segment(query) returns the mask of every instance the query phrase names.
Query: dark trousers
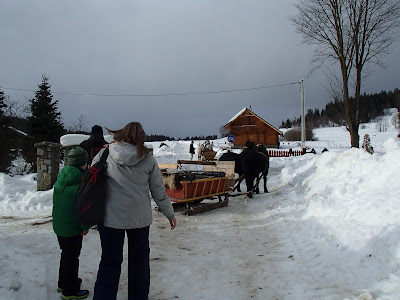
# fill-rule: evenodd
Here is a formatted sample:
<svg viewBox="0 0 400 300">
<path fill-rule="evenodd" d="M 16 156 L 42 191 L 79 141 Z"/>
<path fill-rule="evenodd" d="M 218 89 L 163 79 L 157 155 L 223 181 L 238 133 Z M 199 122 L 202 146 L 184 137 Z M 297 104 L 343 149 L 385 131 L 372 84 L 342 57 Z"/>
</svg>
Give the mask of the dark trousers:
<svg viewBox="0 0 400 300">
<path fill-rule="evenodd" d="M 81 252 L 83 236 L 81 235 L 70 237 L 63 237 L 57 236 L 60 248 L 62 250 L 61 255 L 60 261 L 59 274 L 58 287 L 63 289 L 63 295 L 72 295 L 80 290 L 80 282 L 78 281 L 79 261 L 80 252 Z"/>
<path fill-rule="evenodd" d="M 116 299 L 121 271 L 121 266 L 123 259 L 123 248 L 125 235 L 125 231 L 128 238 L 128 300 L 144 300 L 148 299 L 150 280 L 150 272 L 149 255 L 150 251 L 149 244 L 149 226 L 143 228 L 123 230 L 124 229 L 115 229 L 107 227 L 99 227 L 102 250 L 102 254 L 94 290 L 94 300 L 111 300 Z"/>
</svg>

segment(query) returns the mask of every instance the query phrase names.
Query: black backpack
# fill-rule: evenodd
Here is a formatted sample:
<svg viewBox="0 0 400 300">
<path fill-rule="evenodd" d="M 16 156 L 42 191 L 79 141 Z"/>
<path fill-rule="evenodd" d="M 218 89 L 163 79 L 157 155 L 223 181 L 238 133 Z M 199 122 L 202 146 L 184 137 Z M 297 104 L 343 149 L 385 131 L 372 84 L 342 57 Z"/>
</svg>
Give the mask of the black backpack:
<svg viewBox="0 0 400 300">
<path fill-rule="evenodd" d="M 78 190 L 77 202 L 78 218 L 81 224 L 86 226 L 101 225 L 103 224 L 105 200 L 106 194 L 105 180 L 106 180 L 105 176 L 107 167 L 106 160 L 109 154 L 109 148 L 107 147 L 103 153 L 99 161 L 90 167 L 85 173 L 83 177 L 82 182 Z"/>
</svg>

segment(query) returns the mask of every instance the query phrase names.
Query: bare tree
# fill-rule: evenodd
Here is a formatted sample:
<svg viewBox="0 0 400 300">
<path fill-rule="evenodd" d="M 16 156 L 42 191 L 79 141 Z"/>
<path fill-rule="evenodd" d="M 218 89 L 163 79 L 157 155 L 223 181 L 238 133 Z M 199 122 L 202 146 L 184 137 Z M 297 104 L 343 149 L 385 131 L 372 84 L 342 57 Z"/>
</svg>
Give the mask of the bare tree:
<svg viewBox="0 0 400 300">
<path fill-rule="evenodd" d="M 5 115 L 7 115 L 9 117 L 13 117 L 24 118 L 27 114 L 27 110 L 29 110 L 29 106 L 28 105 L 16 100 L 12 100 L 9 96 L 6 96 L 5 102 L 7 105 L 7 107 L 5 111 Z"/>
<path fill-rule="evenodd" d="M 221 125 L 219 129 L 219 133 L 221 138 L 229 136 L 230 132 L 229 134 L 229 131 L 224 128 L 224 125 Z"/>
<path fill-rule="evenodd" d="M 379 132 L 386 132 L 388 128 L 389 125 L 388 124 L 387 120 L 386 120 L 381 116 L 377 118 L 376 119 L 376 127 Z"/>
<path fill-rule="evenodd" d="M 77 117 L 77 119 L 66 129 L 70 132 L 79 133 L 77 132 L 82 133 L 87 132 L 87 120 L 85 115 L 82 114 Z"/>
<path fill-rule="evenodd" d="M 352 147 L 359 147 L 359 121 L 361 86 L 362 80 L 369 64 L 375 64 L 382 66 L 381 58 L 388 53 L 396 37 L 396 32 L 399 28 L 400 4 L 399 0 L 299 0 L 299 4 L 294 4 L 298 11 L 296 15 L 290 17 L 298 32 L 302 35 L 304 44 L 316 45 L 314 63 L 317 68 L 328 62 L 334 62 L 340 66 L 341 82 L 341 89 L 344 106 L 344 110 L 347 127 L 350 133 Z M 350 91 L 352 78 L 354 82 L 354 102 L 351 101 Z"/>
</svg>

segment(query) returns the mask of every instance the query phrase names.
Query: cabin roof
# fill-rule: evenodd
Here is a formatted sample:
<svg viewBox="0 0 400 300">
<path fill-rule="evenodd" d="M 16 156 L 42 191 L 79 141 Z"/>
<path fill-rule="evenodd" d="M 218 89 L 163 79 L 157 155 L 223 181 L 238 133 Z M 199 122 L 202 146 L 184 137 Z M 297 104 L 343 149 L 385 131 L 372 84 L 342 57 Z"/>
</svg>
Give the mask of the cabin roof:
<svg viewBox="0 0 400 300">
<path fill-rule="evenodd" d="M 280 135 L 283 135 L 283 133 L 278 129 L 263 119 L 246 107 L 245 107 L 234 116 L 224 127 L 225 127 L 236 120 L 238 118 L 242 115 L 246 114 L 244 113 L 252 115 L 260 120 L 275 131 Z"/>
</svg>

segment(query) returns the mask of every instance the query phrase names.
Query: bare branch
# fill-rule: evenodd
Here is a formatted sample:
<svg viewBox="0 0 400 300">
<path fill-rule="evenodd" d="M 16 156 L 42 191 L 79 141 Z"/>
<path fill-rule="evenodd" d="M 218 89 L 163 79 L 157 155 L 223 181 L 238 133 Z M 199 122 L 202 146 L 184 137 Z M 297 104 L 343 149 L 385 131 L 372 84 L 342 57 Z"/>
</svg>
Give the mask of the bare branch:
<svg viewBox="0 0 400 300">
<path fill-rule="evenodd" d="M 358 132 L 359 122 L 359 110 L 362 79 L 369 75 L 372 69 L 369 65 L 374 64 L 382 66 L 381 58 L 389 53 L 391 47 L 398 36 L 398 32 L 400 25 L 400 0 L 300 0 L 295 6 L 298 14 L 289 18 L 296 27 L 297 32 L 301 34 L 304 43 L 317 46 L 314 51 L 311 71 L 318 69 L 329 62 L 336 62 L 340 68 L 341 74 L 341 89 L 337 85 L 337 76 L 332 77 L 334 72 L 327 72 L 328 83 L 332 91 L 332 96 L 336 99 L 343 99 L 347 123 L 351 136 L 351 145 L 358 148 L 359 140 Z M 355 105 L 350 103 L 349 89 L 352 82 L 354 84 L 355 98 Z M 342 96 L 338 98 L 337 91 L 342 91 Z"/>
</svg>

